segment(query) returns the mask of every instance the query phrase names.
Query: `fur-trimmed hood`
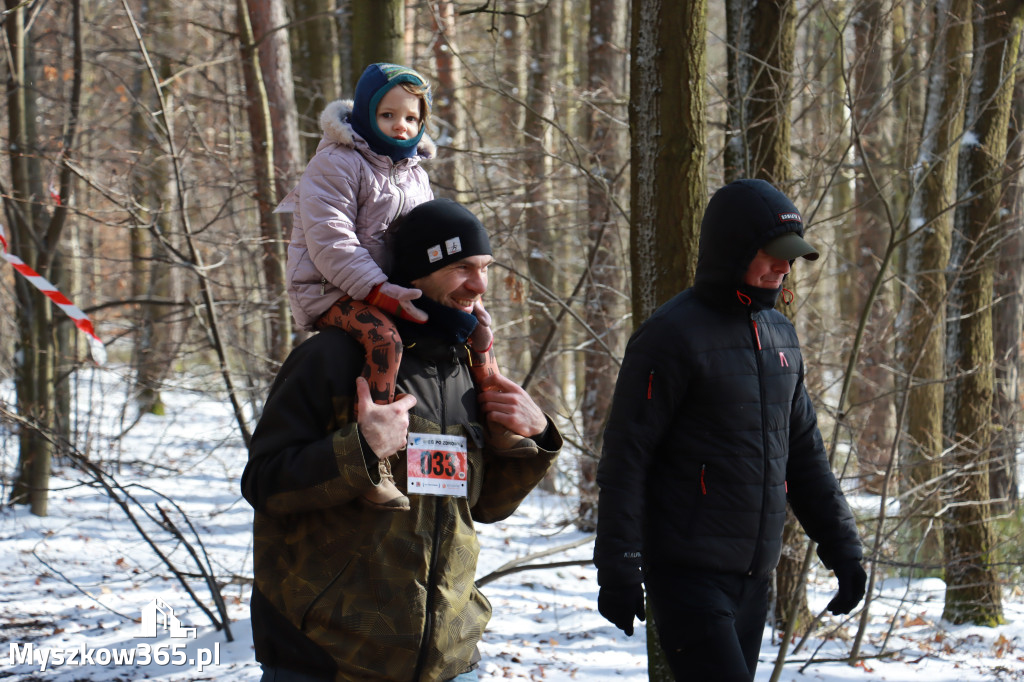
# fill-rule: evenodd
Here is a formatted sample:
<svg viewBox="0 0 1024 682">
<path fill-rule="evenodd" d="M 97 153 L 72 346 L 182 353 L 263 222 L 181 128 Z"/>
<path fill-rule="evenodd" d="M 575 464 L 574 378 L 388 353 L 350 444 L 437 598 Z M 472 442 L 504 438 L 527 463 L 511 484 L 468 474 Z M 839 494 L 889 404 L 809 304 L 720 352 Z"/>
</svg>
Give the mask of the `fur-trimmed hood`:
<svg viewBox="0 0 1024 682">
<path fill-rule="evenodd" d="M 340 99 L 329 103 L 322 112 L 319 119 L 320 126 L 326 141 L 354 148 L 358 147 L 357 142 L 369 149 L 368 144 L 353 129 L 349 121 L 350 115 L 353 109 L 354 103 L 352 99 Z M 425 132 L 416 148 L 419 156 L 425 159 L 435 158 L 437 152 L 436 145 Z"/>
<path fill-rule="evenodd" d="M 281 202 L 275 212 L 294 213 L 286 270 L 290 303 L 297 325 L 304 330 L 312 329 L 315 322 L 343 293 L 362 301 L 376 285 L 386 281 L 391 258 L 384 242 L 384 235 L 391 223 L 414 207 L 433 198 L 428 176 L 420 162 L 435 151 L 434 143 L 422 135 L 418 143 L 418 153 L 396 161 L 374 151 L 348 122 L 353 101 L 339 100 L 327 106 L 320 118 L 323 135 L 298 184 Z"/>
</svg>

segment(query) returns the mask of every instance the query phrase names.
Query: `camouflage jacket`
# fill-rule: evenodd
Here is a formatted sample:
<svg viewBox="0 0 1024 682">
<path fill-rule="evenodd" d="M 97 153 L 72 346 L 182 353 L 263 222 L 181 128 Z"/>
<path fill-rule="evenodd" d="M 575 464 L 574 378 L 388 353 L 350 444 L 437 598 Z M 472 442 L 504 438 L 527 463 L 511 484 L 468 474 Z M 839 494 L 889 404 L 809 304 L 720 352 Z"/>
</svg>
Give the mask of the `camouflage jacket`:
<svg viewBox="0 0 1024 682">
<path fill-rule="evenodd" d="M 464 435 L 468 442 L 468 498 L 411 495 L 411 512 L 369 511 L 357 501 L 378 479 L 374 458 L 357 430 L 352 408 L 355 380 L 362 367 L 362 348 L 344 332 L 332 327 L 310 338 L 292 352 L 275 381 L 250 444 L 249 461 L 242 477 L 243 495 L 254 508 L 254 586 L 251 607 L 256 658 L 265 665 L 290 669 L 331 680 L 444 681 L 470 670 L 478 658 L 476 647 L 491 614 L 490 604 L 473 584 L 479 547 L 473 522 L 494 522 L 508 517 L 545 474 L 561 448 L 561 438 L 553 424 L 537 439 L 540 449 L 535 458 L 503 458 L 483 447 L 474 388 L 456 347 L 421 343 L 406 351 L 401 364 L 397 389 L 419 399 L 410 416 L 410 432 Z M 406 490 L 405 451 L 391 462 L 398 488 Z"/>
</svg>

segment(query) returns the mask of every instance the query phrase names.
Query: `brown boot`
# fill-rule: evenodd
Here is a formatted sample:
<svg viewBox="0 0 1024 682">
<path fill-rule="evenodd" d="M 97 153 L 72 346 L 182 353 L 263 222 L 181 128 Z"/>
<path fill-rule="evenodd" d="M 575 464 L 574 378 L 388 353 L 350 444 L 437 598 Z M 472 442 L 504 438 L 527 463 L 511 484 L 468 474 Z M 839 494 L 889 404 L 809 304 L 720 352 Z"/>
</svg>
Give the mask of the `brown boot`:
<svg viewBox="0 0 1024 682">
<path fill-rule="evenodd" d="M 364 495 L 360 500 L 364 505 L 379 511 L 410 511 L 410 500 L 396 487 L 388 459 L 379 460 L 380 484 Z"/>
<path fill-rule="evenodd" d="M 539 449 L 535 441 L 515 433 L 488 419 L 485 428 L 485 441 L 491 448 L 494 454 L 505 457 L 532 457 L 538 455 Z"/>
</svg>

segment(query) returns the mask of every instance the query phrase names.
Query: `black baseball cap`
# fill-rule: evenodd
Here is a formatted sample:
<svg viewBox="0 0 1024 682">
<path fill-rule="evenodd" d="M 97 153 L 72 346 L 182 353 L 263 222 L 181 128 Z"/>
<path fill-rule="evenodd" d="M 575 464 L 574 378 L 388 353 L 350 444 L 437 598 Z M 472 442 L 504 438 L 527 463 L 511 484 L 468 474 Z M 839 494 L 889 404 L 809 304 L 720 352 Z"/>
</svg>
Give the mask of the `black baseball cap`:
<svg viewBox="0 0 1024 682">
<path fill-rule="evenodd" d="M 813 261 L 819 258 L 819 252 L 799 235 L 795 232 L 787 232 L 766 243 L 762 248 L 765 252 L 774 257 L 785 260 L 793 260 L 800 257 Z"/>
</svg>

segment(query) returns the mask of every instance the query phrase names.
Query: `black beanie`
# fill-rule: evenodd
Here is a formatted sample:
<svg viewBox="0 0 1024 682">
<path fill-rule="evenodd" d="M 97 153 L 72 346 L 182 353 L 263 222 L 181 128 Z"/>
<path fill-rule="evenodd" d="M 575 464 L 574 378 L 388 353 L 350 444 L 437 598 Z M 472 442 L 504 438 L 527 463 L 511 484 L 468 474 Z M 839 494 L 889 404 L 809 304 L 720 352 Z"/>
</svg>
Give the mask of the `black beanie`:
<svg viewBox="0 0 1024 682">
<path fill-rule="evenodd" d="M 471 256 L 492 255 L 489 238 L 480 220 L 464 206 L 450 199 L 440 198 L 426 202 L 415 207 L 408 213 L 394 222 L 388 231 L 388 242 L 393 255 L 393 265 L 389 280 L 396 284 L 407 286 L 415 279 L 428 275 L 452 263 Z"/>
</svg>

